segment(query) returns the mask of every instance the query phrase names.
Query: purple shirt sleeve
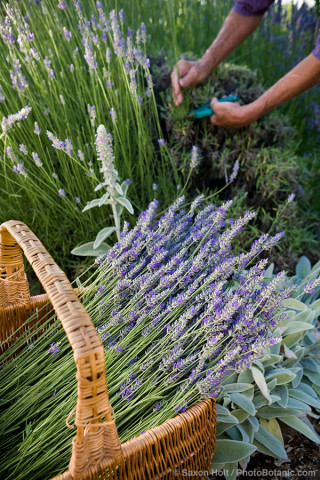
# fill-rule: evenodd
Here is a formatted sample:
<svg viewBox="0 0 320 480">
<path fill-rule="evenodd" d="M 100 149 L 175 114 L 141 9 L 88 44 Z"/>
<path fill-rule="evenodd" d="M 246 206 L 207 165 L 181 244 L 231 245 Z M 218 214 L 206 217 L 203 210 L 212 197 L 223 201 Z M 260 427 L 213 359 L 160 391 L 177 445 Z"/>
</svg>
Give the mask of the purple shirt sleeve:
<svg viewBox="0 0 320 480">
<path fill-rule="evenodd" d="M 314 56 L 319 60 L 320 60 L 320 33 L 319 36 L 317 38 L 315 47 L 312 53 L 313 53 Z"/>
<path fill-rule="evenodd" d="M 239 14 L 247 16 L 261 16 L 267 11 L 269 7 L 276 0 L 236 0 L 232 10 Z"/>
</svg>

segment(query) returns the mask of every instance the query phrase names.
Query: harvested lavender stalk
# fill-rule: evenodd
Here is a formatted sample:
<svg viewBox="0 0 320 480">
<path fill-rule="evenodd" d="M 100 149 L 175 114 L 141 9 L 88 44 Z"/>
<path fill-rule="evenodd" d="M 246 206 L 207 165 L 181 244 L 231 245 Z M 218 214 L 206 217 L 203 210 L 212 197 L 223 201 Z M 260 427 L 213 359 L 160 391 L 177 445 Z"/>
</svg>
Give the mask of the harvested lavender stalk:
<svg viewBox="0 0 320 480">
<path fill-rule="evenodd" d="M 263 281 L 266 260 L 254 261 L 258 254 L 276 244 L 281 234 L 272 237 L 264 236 L 253 243 L 249 252 L 235 255 L 231 245 L 233 239 L 255 214 L 248 212 L 237 220 L 226 220 L 231 201 L 219 207 L 211 205 L 201 208 L 201 197 L 197 198 L 187 211 L 182 196 L 160 218 L 156 217 L 157 201 L 153 201 L 145 212 L 141 214 L 133 230 L 126 223 L 117 244 L 98 260 L 99 266 L 95 275 L 89 282 L 83 301 L 105 345 L 108 388 L 121 441 L 125 441 L 154 427 L 182 412 L 202 398 L 217 396 L 224 380 L 232 371 L 245 369 L 269 346 L 280 340 L 271 334 L 272 328 L 281 317 L 280 302 L 290 294 L 290 289 L 280 291 L 281 273 L 270 282 Z M 62 472 L 68 467 L 70 442 L 74 432 L 65 428 L 65 419 L 76 403 L 75 366 L 66 337 L 58 321 L 52 321 L 45 333 L 20 352 L 14 361 L 10 360 L 11 348 L 2 356 L 4 368 L 0 370 L 1 400 L 3 419 L 0 428 L 0 441 L 5 453 L 0 459 L 0 477 L 18 480 L 26 477 L 35 480 L 49 478 Z M 43 458 L 43 436 L 45 424 L 46 454 Z M 28 335 L 32 338 L 33 332 L 31 326 Z M 308 284 L 305 289 L 314 288 Z"/>
<path fill-rule="evenodd" d="M 231 201 L 219 207 L 209 205 L 199 210 L 202 197 L 197 198 L 188 210 L 184 209 L 184 197 L 180 197 L 161 218 L 155 219 L 158 204 L 155 199 L 140 216 L 135 227 L 131 230 L 126 223 L 120 241 L 103 257 L 99 257 L 100 282 L 97 294 L 100 317 L 108 320 L 98 330 L 106 348 L 108 363 L 121 365 L 128 370 L 125 380 L 117 386 L 118 379 L 109 384 L 112 391 L 117 388 L 120 419 L 128 401 L 134 410 L 143 402 L 145 413 L 150 408 L 154 410 L 152 425 L 174 415 L 174 411 L 183 411 L 201 398 L 218 396 L 224 378 L 232 371 L 246 369 L 269 346 L 281 340 L 271 334 L 271 329 L 280 317 L 279 308 L 282 300 L 288 296 L 289 291 L 277 291 L 284 273 L 280 273 L 271 283 L 264 283 L 264 270 L 267 260 L 254 262 L 257 254 L 274 246 L 283 234 L 272 237 L 265 235 L 253 243 L 249 252 L 234 256 L 231 241 L 256 214 L 249 212 L 237 220 L 226 220 Z M 110 281 L 114 285 L 110 291 Z"/>
</svg>

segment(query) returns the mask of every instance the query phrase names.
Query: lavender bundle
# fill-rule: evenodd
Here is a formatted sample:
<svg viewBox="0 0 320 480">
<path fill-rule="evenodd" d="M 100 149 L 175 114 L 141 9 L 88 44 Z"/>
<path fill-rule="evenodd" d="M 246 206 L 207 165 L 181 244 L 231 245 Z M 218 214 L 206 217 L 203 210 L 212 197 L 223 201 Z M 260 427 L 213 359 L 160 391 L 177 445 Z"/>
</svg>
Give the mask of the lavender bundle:
<svg viewBox="0 0 320 480">
<path fill-rule="evenodd" d="M 150 203 L 148 210 L 141 214 L 136 225 L 131 231 L 126 223 L 120 240 L 104 257 L 99 259 L 101 278 L 98 295 L 101 317 L 108 318 L 107 322 L 98 329 L 112 362 L 122 359 L 131 370 L 117 393 L 121 396 L 119 407 L 129 401 L 137 404 L 152 392 L 153 406 L 159 413 L 158 421 L 162 420 L 160 412 L 161 407 L 172 416 L 175 411 L 183 411 L 200 399 L 215 396 L 219 393 L 223 380 L 231 371 L 245 369 L 269 346 L 279 341 L 270 331 L 280 316 L 278 312 L 280 304 L 288 295 L 288 290 L 276 291 L 285 272 L 280 273 L 272 282 L 265 283 L 264 276 L 267 260 L 260 261 L 245 270 L 260 252 L 272 248 L 283 234 L 272 237 L 265 235 L 253 243 L 249 252 L 234 256 L 231 245 L 232 240 L 255 214 L 248 212 L 237 220 L 225 220 L 231 201 L 219 207 L 210 204 L 197 213 L 202 197 L 196 198 L 187 212 L 183 207 L 185 197 L 180 197 L 159 220 L 155 220 L 157 201 Z M 107 288 L 111 280 L 115 280 L 111 295 L 112 303 Z"/>
<path fill-rule="evenodd" d="M 105 345 L 108 387 L 119 433 L 122 442 L 136 436 L 184 411 L 202 398 L 217 396 L 227 375 L 246 368 L 269 346 L 280 340 L 271 333 L 272 328 L 282 316 L 279 309 L 281 301 L 288 296 L 290 289 L 279 290 L 283 272 L 269 282 L 264 281 L 265 260 L 255 262 L 256 255 L 275 245 L 282 234 L 271 237 L 265 235 L 253 243 L 249 252 L 234 255 L 231 242 L 255 214 L 248 212 L 238 220 L 226 219 L 231 201 L 219 207 L 211 205 L 200 208 L 202 197 L 197 198 L 187 210 L 182 196 L 160 217 L 156 217 L 157 201 L 152 202 L 147 210 L 141 214 L 134 228 L 130 229 L 128 222 L 124 226 L 120 240 L 104 257 L 98 259 L 99 267 L 85 294 L 84 303 Z M 65 419 L 76 403 L 75 368 L 70 348 L 63 331 L 58 329 L 58 322 L 54 322 L 42 336 L 10 362 L 2 358 L 6 366 L 0 372 L 2 420 L 0 427 L 0 438 L 4 454 L 0 459 L 0 475 L 8 479 L 33 478 L 49 478 L 65 470 L 68 464 L 72 431 L 65 429 Z M 47 449 L 43 453 L 44 441 Z"/>
</svg>

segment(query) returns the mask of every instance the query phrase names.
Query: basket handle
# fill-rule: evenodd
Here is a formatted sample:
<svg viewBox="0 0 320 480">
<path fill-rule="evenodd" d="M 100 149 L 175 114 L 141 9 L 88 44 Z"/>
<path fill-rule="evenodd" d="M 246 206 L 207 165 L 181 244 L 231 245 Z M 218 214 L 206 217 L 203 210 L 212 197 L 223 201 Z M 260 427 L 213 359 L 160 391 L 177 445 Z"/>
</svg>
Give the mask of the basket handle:
<svg viewBox="0 0 320 480">
<path fill-rule="evenodd" d="M 4 223 L 0 226 L 1 262 L 6 268 L 6 264 L 13 266 L 13 261 L 10 252 L 20 246 L 36 274 L 48 296 L 57 315 L 66 333 L 74 353 L 74 359 L 77 367 L 78 395 L 75 422 L 77 429 L 77 434 L 73 441 L 72 455 L 68 470 L 74 478 L 82 478 L 89 469 L 98 463 L 104 457 L 121 458 L 121 447 L 109 400 L 107 387 L 104 350 L 103 346 L 90 317 L 76 295 L 69 281 L 64 273 L 57 265 L 39 240 L 27 226 L 21 222 L 12 220 Z M 17 263 L 21 264 L 21 259 L 18 255 Z M 11 248 L 6 250 L 8 244 Z"/>
</svg>

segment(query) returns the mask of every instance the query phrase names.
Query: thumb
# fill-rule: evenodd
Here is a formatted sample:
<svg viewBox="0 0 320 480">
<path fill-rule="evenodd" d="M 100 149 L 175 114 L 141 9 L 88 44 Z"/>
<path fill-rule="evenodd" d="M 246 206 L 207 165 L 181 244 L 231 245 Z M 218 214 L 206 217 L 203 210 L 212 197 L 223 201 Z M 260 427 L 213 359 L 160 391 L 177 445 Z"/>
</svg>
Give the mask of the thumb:
<svg viewBox="0 0 320 480">
<path fill-rule="evenodd" d="M 215 111 L 215 109 L 218 105 L 219 107 L 219 102 L 217 98 L 215 97 L 213 97 L 210 103 L 211 108 Z"/>
</svg>

